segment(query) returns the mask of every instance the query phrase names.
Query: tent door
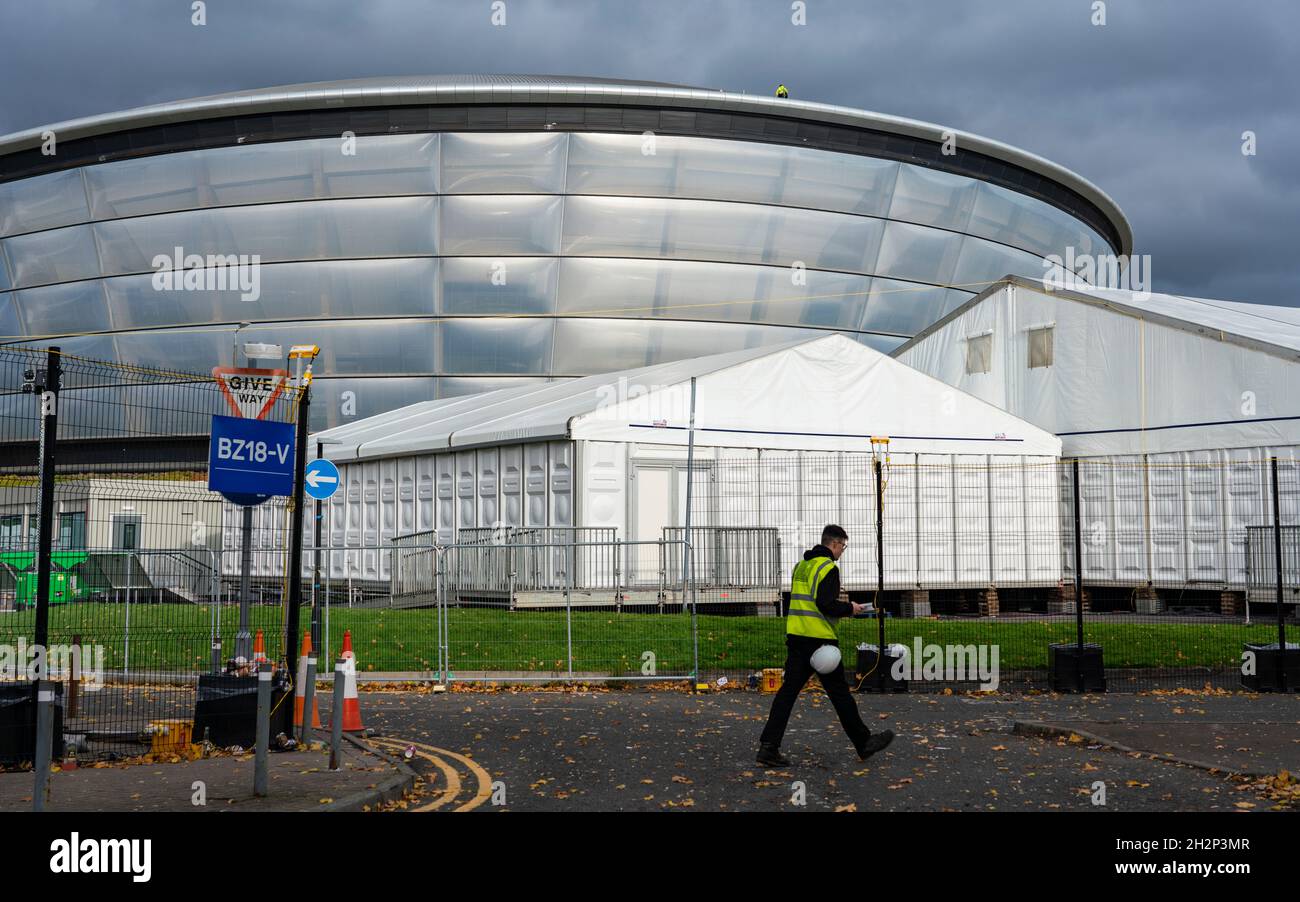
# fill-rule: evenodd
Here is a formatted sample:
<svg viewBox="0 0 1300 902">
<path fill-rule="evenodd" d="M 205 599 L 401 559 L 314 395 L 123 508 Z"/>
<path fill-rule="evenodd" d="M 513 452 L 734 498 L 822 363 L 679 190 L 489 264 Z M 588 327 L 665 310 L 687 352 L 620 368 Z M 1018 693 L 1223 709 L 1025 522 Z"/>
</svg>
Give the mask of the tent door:
<svg viewBox="0 0 1300 902">
<path fill-rule="evenodd" d="M 638 542 L 660 542 L 665 527 L 685 525 L 686 509 L 687 470 L 685 464 L 636 464 L 632 472 L 632 493 L 633 505 L 630 521 L 633 525 L 631 540 Z M 662 557 L 659 545 L 637 545 L 630 548 L 627 557 L 629 563 L 628 584 L 633 585 L 659 584 L 662 566 L 669 565 L 675 573 L 680 567 L 679 553 L 669 548 Z M 696 464 L 695 493 L 708 490 L 707 467 Z M 701 512 L 708 509 L 705 498 L 693 498 L 695 514 L 692 526 L 703 526 Z M 681 577 L 669 575 L 668 580 L 670 584 Z"/>
</svg>

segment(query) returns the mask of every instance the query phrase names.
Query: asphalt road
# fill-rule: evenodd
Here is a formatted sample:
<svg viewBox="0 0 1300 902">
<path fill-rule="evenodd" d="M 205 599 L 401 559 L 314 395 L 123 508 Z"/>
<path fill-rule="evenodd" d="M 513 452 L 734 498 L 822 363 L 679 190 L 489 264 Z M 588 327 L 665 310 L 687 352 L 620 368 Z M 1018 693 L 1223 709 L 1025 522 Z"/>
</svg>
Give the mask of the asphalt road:
<svg viewBox="0 0 1300 902">
<path fill-rule="evenodd" d="M 1260 811 L 1280 804 L 1276 797 L 1227 772 L 1243 760 L 1265 774 L 1278 761 L 1300 760 L 1300 698 L 1180 693 L 1084 697 L 1057 696 L 857 695 L 867 724 L 896 731 L 895 744 L 865 763 L 858 760 L 821 691 L 806 691 L 797 704 L 782 750 L 793 762 L 789 768 L 771 771 L 753 763 L 758 739 L 772 697 L 747 690 L 693 694 L 675 691 L 525 690 L 488 692 L 367 692 L 362 697 L 364 719 L 393 748 L 419 743 L 412 764 L 430 775 L 427 790 L 448 793 L 447 780 L 454 770 L 461 801 L 478 811 L 662 810 L 903 810 Z M 1180 744 L 1177 735 L 1197 737 L 1200 758 L 1222 756 L 1226 770 L 1219 772 L 1111 749 L 1067 734 L 1073 723 L 1095 734 L 1111 726 L 1125 730 L 1123 744 L 1160 753 Z M 1059 738 L 1014 733 L 1016 719 L 1063 724 L 1067 733 Z M 1251 756 L 1245 741 L 1272 751 Z M 449 795 L 436 807 L 454 810 Z"/>
</svg>

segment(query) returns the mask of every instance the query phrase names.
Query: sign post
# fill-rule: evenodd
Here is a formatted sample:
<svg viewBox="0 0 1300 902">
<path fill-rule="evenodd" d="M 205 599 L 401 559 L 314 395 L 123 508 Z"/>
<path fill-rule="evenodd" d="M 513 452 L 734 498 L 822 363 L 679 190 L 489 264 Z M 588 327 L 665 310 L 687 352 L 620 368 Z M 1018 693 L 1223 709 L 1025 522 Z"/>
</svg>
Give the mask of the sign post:
<svg viewBox="0 0 1300 902">
<path fill-rule="evenodd" d="M 245 410 L 264 416 L 284 383 L 280 382 L 248 392 L 247 399 L 225 392 L 237 416 L 213 416 L 210 440 L 208 482 L 210 489 L 221 493 L 226 499 L 242 508 L 241 540 L 240 619 L 235 655 L 249 661 L 252 655 L 250 622 L 252 542 L 252 508 L 275 495 L 291 495 L 294 489 L 295 425 L 241 416 Z M 258 400 L 258 392 L 268 399 L 264 402 Z"/>
<path fill-rule="evenodd" d="M 294 367 L 294 383 L 300 392 L 297 410 L 296 450 L 294 467 L 295 479 L 292 493 L 288 577 L 288 597 L 285 612 L 285 655 L 290 673 L 297 673 L 300 638 L 298 634 L 302 591 L 302 543 L 304 527 L 306 449 L 308 444 L 312 371 L 312 363 L 319 352 L 319 346 L 303 344 L 291 347 L 288 357 Z"/>
</svg>

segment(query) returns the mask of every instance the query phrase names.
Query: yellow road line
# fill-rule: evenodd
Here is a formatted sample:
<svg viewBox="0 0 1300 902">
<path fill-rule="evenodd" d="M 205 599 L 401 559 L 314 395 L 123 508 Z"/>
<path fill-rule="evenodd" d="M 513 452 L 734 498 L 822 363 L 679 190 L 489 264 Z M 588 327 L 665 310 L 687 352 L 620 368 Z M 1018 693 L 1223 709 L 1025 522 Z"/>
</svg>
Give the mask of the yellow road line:
<svg viewBox="0 0 1300 902">
<path fill-rule="evenodd" d="M 459 793 L 460 783 L 458 772 L 443 760 L 443 756 L 453 759 L 466 767 L 477 779 L 477 790 L 473 798 L 453 810 L 460 812 L 472 810 L 480 806 L 490 798 L 492 790 L 492 777 L 488 771 L 472 759 L 455 752 L 426 744 L 397 739 L 384 739 L 384 743 L 391 748 L 412 747 L 422 752 L 421 757 L 434 762 L 447 774 L 449 785 L 454 782 L 456 793 L 449 798 L 444 798 L 435 804 L 416 810 L 431 810 L 444 804 Z M 372 741 L 379 741 L 376 736 Z"/>
<path fill-rule="evenodd" d="M 438 791 L 440 796 L 435 801 L 411 810 L 416 811 L 430 811 L 435 810 L 455 800 L 460 793 L 461 785 L 459 775 L 453 767 L 438 757 L 424 752 L 416 752 L 423 758 L 431 762 L 441 770 L 447 782 L 447 787 Z M 403 751 L 412 743 L 392 740 L 381 741 L 373 738 L 371 740 L 392 751 Z"/>
</svg>

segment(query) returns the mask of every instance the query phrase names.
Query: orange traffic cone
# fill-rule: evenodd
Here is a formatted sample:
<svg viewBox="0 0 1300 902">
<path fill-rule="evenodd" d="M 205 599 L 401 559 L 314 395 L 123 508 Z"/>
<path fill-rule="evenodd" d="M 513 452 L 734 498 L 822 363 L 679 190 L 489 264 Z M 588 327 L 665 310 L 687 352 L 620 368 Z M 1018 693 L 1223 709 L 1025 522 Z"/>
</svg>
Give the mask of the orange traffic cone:
<svg viewBox="0 0 1300 902">
<path fill-rule="evenodd" d="M 352 646 L 350 630 L 345 632 L 342 651 L 340 656 L 345 662 L 344 696 L 343 707 L 343 719 L 342 730 L 346 732 L 360 732 L 364 730 L 361 720 L 357 687 L 356 668 L 356 661 Z"/>
<path fill-rule="evenodd" d="M 294 711 L 294 727 L 302 727 L 305 704 L 305 696 L 307 680 L 307 660 L 312 654 L 312 645 L 309 632 L 304 632 L 303 640 L 299 660 L 295 688 Z M 312 705 L 312 728 L 317 729 L 322 728 L 316 696 L 313 692 Z"/>
<path fill-rule="evenodd" d="M 264 638 L 263 631 L 259 629 L 256 633 L 253 648 L 253 661 L 257 663 L 265 662 L 268 660 L 265 653 L 264 646 Z"/>
</svg>

